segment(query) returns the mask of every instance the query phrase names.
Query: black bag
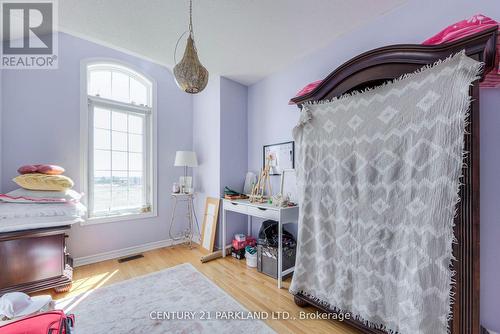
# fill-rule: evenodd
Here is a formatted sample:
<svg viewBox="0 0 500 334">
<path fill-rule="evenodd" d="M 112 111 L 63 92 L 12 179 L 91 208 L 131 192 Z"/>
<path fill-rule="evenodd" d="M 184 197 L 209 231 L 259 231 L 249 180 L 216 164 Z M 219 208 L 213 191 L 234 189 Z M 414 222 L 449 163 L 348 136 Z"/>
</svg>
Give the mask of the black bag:
<svg viewBox="0 0 500 334">
<path fill-rule="evenodd" d="M 273 220 L 267 220 L 263 222 L 259 231 L 258 239 L 257 243 L 264 246 L 276 248 L 278 247 L 278 222 Z M 282 239 L 283 248 L 294 248 L 296 245 L 296 241 L 292 234 L 283 228 Z"/>
</svg>

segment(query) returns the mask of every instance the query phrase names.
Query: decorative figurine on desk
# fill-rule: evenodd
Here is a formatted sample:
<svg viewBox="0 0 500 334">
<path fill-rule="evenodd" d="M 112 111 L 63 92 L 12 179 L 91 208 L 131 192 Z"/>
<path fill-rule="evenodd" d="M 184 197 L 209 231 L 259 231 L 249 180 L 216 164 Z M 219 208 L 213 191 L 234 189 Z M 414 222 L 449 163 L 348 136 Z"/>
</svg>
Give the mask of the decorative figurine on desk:
<svg viewBox="0 0 500 334">
<path fill-rule="evenodd" d="M 287 195 L 278 194 L 272 197 L 272 204 L 277 207 L 288 207 L 289 203 L 290 203 L 289 196 Z"/>
<path fill-rule="evenodd" d="M 266 190 L 266 186 L 267 186 L 269 194 L 272 194 L 272 190 L 270 180 L 270 168 L 271 162 L 274 156 L 270 155 L 266 157 L 266 163 L 264 168 L 260 174 L 256 184 L 253 188 L 252 192 L 250 196 L 250 202 L 255 203 L 263 203 L 267 201 L 265 196 Z"/>
</svg>

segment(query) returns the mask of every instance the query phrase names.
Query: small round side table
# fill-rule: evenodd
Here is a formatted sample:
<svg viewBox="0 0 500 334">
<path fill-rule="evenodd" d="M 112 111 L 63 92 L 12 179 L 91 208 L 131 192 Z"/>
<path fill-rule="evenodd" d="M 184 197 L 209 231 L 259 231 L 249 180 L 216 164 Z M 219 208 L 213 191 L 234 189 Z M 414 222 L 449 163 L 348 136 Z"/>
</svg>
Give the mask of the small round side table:
<svg viewBox="0 0 500 334">
<path fill-rule="evenodd" d="M 196 223 L 196 227 L 199 235 L 200 235 L 200 229 L 196 215 L 193 202 L 194 198 L 194 193 L 172 193 L 170 198 L 174 201 L 172 213 L 169 230 L 169 235 L 172 240 L 176 241 L 180 240 L 185 239 L 185 243 L 192 249 L 192 240 L 194 236 L 194 223 Z M 175 220 L 177 205 L 178 207 L 179 202 L 183 203 L 187 203 L 187 210 L 186 217 L 188 221 L 188 226 L 180 235 L 174 236 L 172 233 L 172 228 Z"/>
</svg>

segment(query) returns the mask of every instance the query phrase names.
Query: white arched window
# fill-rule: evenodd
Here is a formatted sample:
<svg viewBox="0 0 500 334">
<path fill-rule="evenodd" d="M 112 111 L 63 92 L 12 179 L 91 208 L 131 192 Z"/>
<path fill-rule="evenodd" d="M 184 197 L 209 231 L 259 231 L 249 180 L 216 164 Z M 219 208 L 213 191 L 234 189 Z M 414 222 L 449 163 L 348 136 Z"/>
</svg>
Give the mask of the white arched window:
<svg viewBox="0 0 500 334">
<path fill-rule="evenodd" d="M 153 154 L 153 83 L 141 74 L 123 65 L 111 62 L 93 62 L 86 65 L 86 79 L 87 117 L 86 121 L 87 139 L 86 174 L 88 215 L 89 221 L 111 221 L 119 219 L 130 219 L 132 215 L 153 214 L 154 193 Z"/>
</svg>

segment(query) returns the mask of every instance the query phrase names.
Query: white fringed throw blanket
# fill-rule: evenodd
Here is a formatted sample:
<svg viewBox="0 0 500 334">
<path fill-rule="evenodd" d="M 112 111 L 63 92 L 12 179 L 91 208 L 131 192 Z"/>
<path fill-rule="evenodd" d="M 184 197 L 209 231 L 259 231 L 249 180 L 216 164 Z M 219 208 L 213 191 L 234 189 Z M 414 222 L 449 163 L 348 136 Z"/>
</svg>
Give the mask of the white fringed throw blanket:
<svg viewBox="0 0 500 334">
<path fill-rule="evenodd" d="M 477 77 L 482 65 L 461 53 L 383 86 L 361 93 L 344 96 L 329 102 L 305 105 L 294 133 L 297 150 L 297 169 L 300 209 L 297 261 L 290 292 L 300 292 L 337 311 L 348 312 L 355 318 L 370 326 L 392 332 L 416 334 L 446 334 L 451 310 L 451 289 L 453 274 L 451 268 L 454 218 L 463 163 L 464 136 L 469 104 L 469 86 Z"/>
</svg>

